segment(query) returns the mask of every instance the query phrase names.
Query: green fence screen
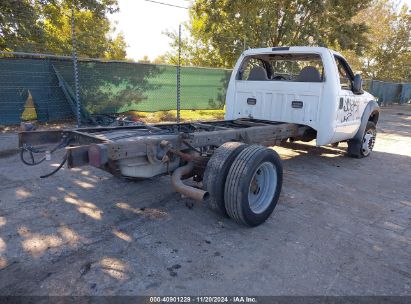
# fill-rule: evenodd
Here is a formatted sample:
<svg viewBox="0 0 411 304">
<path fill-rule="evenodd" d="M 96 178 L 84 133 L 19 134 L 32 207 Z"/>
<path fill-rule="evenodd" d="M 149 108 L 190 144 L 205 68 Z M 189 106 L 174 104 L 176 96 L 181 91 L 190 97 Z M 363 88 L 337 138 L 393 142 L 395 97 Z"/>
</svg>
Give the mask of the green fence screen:
<svg viewBox="0 0 411 304">
<path fill-rule="evenodd" d="M 90 60 L 79 60 L 79 77 L 80 97 L 83 118 L 91 114 L 107 114 L 120 113 L 132 110 L 138 111 L 151 112 L 176 109 L 176 66 L 160 65 L 129 62 L 121 62 Z M 21 115 L 28 100 L 32 101 L 36 110 L 38 121 L 49 122 L 73 118 L 75 111 L 73 65 L 70 58 L 42 57 L 44 58 L 3 56 L 0 60 L 0 125 L 20 124 Z M 220 109 L 224 106 L 226 90 L 232 70 L 192 67 L 181 67 L 181 109 Z M 363 83 L 366 89 L 379 98 L 380 103 L 384 104 L 397 103 L 408 103 L 411 99 L 411 83 L 392 83 L 373 80 Z"/>
<path fill-rule="evenodd" d="M 132 110 L 138 111 L 151 112 L 176 109 L 177 96 L 176 81 L 176 66 L 160 65 L 125 62 L 110 62 L 87 60 L 79 62 L 79 76 L 80 98 L 83 114 L 107 114 L 120 113 Z M 73 118 L 75 111 L 73 65 L 71 59 L 0 58 L 0 124 L 6 125 L 13 124 L 18 124 L 26 102 L 30 95 L 36 109 L 38 120 L 42 122 Z M 181 109 L 221 109 L 224 105 L 226 85 L 231 74 L 231 70 L 190 67 L 181 67 Z"/>
</svg>

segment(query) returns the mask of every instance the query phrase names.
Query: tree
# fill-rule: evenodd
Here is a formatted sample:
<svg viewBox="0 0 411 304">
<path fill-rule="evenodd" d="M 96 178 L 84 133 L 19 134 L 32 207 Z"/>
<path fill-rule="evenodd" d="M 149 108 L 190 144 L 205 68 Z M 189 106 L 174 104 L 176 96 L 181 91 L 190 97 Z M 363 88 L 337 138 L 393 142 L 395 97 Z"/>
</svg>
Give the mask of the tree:
<svg viewBox="0 0 411 304">
<path fill-rule="evenodd" d="M 386 0 L 373 0 L 372 5 L 366 9 L 358 13 L 352 20 L 364 20 L 369 29 L 366 35 L 369 41 L 369 43 L 361 56 L 356 55 L 355 53 L 349 50 L 340 50 L 344 55 L 356 71 L 362 71 L 363 77 L 383 80 L 400 81 L 411 81 L 411 16 L 409 8 L 405 5 L 398 8 L 392 1 Z"/>
<path fill-rule="evenodd" d="M 148 56 L 146 55 L 144 55 L 143 58 L 137 60 L 139 61 L 136 62 L 143 63 L 151 63 L 151 62 Z"/>
<path fill-rule="evenodd" d="M 204 45 L 201 39 L 197 39 L 192 36 L 190 30 L 187 31 L 183 31 L 184 34 L 187 33 L 190 35 L 182 35 L 180 49 L 181 47 L 181 51 L 180 64 L 184 66 L 202 66 L 206 67 L 208 66 L 219 67 L 223 66 L 216 60 L 217 55 L 212 48 L 210 48 L 206 45 Z M 171 40 L 170 45 L 174 51 L 170 51 L 160 56 L 163 61 L 168 64 L 174 65 L 178 65 L 178 54 L 179 44 L 178 33 L 174 31 L 175 32 L 165 32 L 164 34 L 168 36 Z M 191 25 L 185 24 L 185 29 L 189 29 Z"/>
<path fill-rule="evenodd" d="M 190 19 L 185 28 L 190 33 L 190 37 L 182 41 L 183 54 L 190 53 L 192 57 L 187 59 L 192 63 L 203 62 L 208 65 L 223 67 L 232 67 L 239 54 L 247 47 L 260 47 L 294 45 L 316 45 L 353 50 L 357 53 L 361 53 L 365 48 L 368 42 L 365 35 L 367 28 L 363 21 L 353 21 L 352 18 L 360 11 L 368 7 L 371 0 L 349 0 L 345 1 L 331 0 L 314 1 L 310 0 L 257 0 L 253 1 L 231 0 L 196 0 L 190 10 Z M 175 46 L 177 42 L 175 33 L 167 33 L 173 40 Z"/>
<path fill-rule="evenodd" d="M 154 64 L 166 64 L 168 63 L 168 59 L 165 53 L 164 55 L 160 55 L 156 57 L 153 61 Z"/>
<path fill-rule="evenodd" d="M 72 52 L 71 19 L 71 12 L 72 0 L 1 0 L 0 6 L 0 49 L 7 51 L 19 51 L 45 53 L 51 53 L 59 55 L 68 55 Z M 123 59 L 126 55 L 126 44 L 122 33 L 114 37 L 113 30 L 106 15 L 118 11 L 117 0 L 75 0 L 75 27 L 77 42 L 77 47 L 79 56 L 115 59 Z"/>
<path fill-rule="evenodd" d="M 38 22 L 39 14 L 35 10 L 33 5 L 29 1 L 21 0 L 2 0 L 0 3 L 0 50 L 6 51 L 10 51 L 26 49 L 30 46 L 44 40 L 44 32 L 42 31 L 40 22 Z"/>
<path fill-rule="evenodd" d="M 127 54 L 126 51 L 127 45 L 123 33 L 119 33 L 115 38 L 111 40 L 105 53 L 105 58 L 115 60 L 123 60 L 125 59 Z"/>
</svg>

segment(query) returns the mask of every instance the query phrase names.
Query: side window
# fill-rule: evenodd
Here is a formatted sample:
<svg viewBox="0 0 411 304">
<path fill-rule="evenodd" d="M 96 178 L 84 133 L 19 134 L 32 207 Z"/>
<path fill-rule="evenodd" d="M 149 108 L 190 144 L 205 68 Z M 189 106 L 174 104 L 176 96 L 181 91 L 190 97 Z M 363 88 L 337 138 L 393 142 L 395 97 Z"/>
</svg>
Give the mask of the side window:
<svg viewBox="0 0 411 304">
<path fill-rule="evenodd" d="M 335 58 L 336 62 L 340 80 L 341 89 L 350 90 L 352 89 L 352 83 L 351 79 L 350 74 L 344 63 L 340 58 L 336 57 Z"/>
<path fill-rule="evenodd" d="M 260 68 L 264 69 L 265 73 L 267 73 L 266 69 L 262 60 L 261 59 L 253 58 L 248 58 L 245 63 L 244 61 L 243 69 L 239 72 L 238 79 L 241 80 L 249 80 L 250 74 L 252 69 L 256 67 L 260 67 Z"/>
</svg>

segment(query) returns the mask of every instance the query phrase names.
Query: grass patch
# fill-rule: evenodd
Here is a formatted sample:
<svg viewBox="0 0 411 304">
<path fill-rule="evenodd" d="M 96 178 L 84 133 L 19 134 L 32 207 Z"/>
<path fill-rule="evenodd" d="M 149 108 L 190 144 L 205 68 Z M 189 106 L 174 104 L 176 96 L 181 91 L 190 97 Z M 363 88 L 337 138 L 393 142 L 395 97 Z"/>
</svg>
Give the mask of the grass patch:
<svg viewBox="0 0 411 304">
<path fill-rule="evenodd" d="M 135 116 L 147 123 L 170 122 L 176 122 L 176 110 L 171 110 L 169 111 L 147 112 L 135 111 L 131 111 L 127 113 L 134 116 Z M 181 110 L 180 113 L 182 121 L 187 121 L 210 120 L 219 120 L 224 119 L 224 110 Z"/>
<path fill-rule="evenodd" d="M 35 120 L 37 119 L 37 115 L 33 100 L 31 93 L 28 90 L 28 96 L 24 106 L 24 110 L 22 113 L 21 117 L 20 117 L 22 121 L 26 121 Z"/>
</svg>

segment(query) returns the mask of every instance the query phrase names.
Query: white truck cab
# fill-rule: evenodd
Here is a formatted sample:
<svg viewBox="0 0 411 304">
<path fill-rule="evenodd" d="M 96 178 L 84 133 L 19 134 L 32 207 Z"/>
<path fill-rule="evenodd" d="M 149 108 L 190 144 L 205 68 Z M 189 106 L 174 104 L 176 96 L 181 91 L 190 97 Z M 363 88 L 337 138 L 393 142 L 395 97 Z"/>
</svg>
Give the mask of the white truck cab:
<svg viewBox="0 0 411 304">
<path fill-rule="evenodd" d="M 311 127 L 314 131 L 317 146 L 347 141 L 349 145 L 349 154 L 359 157 L 367 156 L 371 151 L 375 141 L 375 125 L 378 121 L 379 107 L 372 95 L 362 90 L 362 81 L 360 75 L 355 75 L 342 55 L 325 47 L 281 47 L 250 49 L 242 54 L 235 65 L 227 90 L 225 119 L 249 118 L 300 124 Z"/>
</svg>

